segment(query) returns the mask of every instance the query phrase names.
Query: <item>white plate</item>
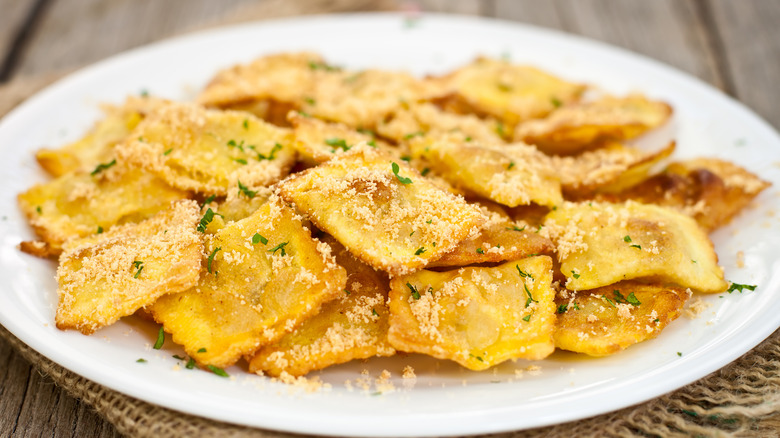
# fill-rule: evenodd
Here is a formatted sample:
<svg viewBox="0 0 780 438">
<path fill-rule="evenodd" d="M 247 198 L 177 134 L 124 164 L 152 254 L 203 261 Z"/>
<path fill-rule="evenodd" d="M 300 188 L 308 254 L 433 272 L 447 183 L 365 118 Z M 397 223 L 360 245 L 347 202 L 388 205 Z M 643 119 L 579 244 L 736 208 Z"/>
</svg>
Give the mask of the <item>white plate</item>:
<svg viewBox="0 0 780 438">
<path fill-rule="evenodd" d="M 483 373 L 469 372 L 450 363 L 411 355 L 344 365 L 317 374 L 333 388 L 310 393 L 246 373 L 240 366 L 229 369 L 231 379 L 179 366 L 171 354 L 184 354 L 168 341 L 163 351 L 152 350 L 156 326 L 130 318 L 90 336 L 56 330 L 53 324 L 56 299 L 55 264 L 20 253 L 14 246 L 33 235 L 16 207 L 15 195 L 46 178 L 33 159 L 33 151 L 42 146 L 55 146 L 79 137 L 98 116 L 97 102 L 121 102 L 125 96 L 144 90 L 169 98 L 190 99 L 218 69 L 271 52 L 307 49 L 321 52 L 329 61 L 353 68 L 368 67 L 408 69 L 418 74 L 445 72 L 481 54 L 496 56 L 508 54 L 514 61 L 535 64 L 571 80 L 588 82 L 617 93 L 639 90 L 672 103 L 675 111 L 679 158 L 702 155 L 726 158 L 746 166 L 777 185 L 780 181 L 780 138 L 764 121 L 711 87 L 663 65 L 599 43 L 536 28 L 483 19 L 429 15 L 410 28 L 400 15 L 352 15 L 319 17 L 245 25 L 186 36 L 125 53 L 85 69 L 53 85 L 14 110 L 0 124 L 1 169 L 4 187 L 0 201 L 0 278 L 0 323 L 30 346 L 66 368 L 120 392 L 176 410 L 225 421 L 280 430 L 327 435 L 420 436 L 482 433 L 527 428 L 582 418 L 639 403 L 688 384 L 729 363 L 772 333 L 780 324 L 780 224 L 774 214 L 780 203 L 775 187 L 760 195 L 755 207 L 712 236 L 729 280 L 759 285 L 756 291 L 704 297 L 711 307 L 696 319 L 680 318 L 658 337 L 609 358 L 589 359 L 561 352 L 537 363 L 541 372 L 515 374 L 533 363 L 508 363 Z M 375 396 L 376 386 L 364 391 L 356 381 L 365 368 L 375 380 L 384 368 L 391 372 L 396 391 Z M 405 364 L 412 364 L 418 376 L 413 386 L 399 377 Z M 745 252 L 745 268 L 736 268 L 736 252 Z M 352 392 L 343 384 L 352 379 Z"/>
</svg>

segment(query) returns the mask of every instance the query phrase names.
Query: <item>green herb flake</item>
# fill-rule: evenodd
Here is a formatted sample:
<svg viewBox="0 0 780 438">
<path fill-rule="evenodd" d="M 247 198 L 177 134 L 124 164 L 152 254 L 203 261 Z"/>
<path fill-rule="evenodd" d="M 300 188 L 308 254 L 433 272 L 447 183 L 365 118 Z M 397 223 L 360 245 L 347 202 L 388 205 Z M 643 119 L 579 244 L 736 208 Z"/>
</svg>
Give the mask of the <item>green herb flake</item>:
<svg viewBox="0 0 780 438">
<path fill-rule="evenodd" d="M 214 258 L 217 252 L 221 250 L 221 247 L 216 247 L 210 254 L 208 257 L 207 264 L 207 269 L 209 273 L 212 273 L 212 264 L 214 260 Z"/>
<path fill-rule="evenodd" d="M 304 97 L 304 101 L 308 104 L 312 106 L 313 106 L 316 104 L 316 100 L 310 97 Z"/>
<path fill-rule="evenodd" d="M 413 236 L 416 231 L 417 230 L 413 231 L 409 234 L 409 237 Z"/>
<path fill-rule="evenodd" d="M 136 360 L 136 363 L 147 363 L 147 360 L 143 358 L 140 358 Z"/>
<path fill-rule="evenodd" d="M 604 295 L 601 296 L 601 297 L 608 302 L 611 307 L 616 307 L 615 303 L 609 298 Z"/>
<path fill-rule="evenodd" d="M 196 229 L 204 234 L 208 226 L 213 220 L 215 215 L 219 215 L 210 208 L 208 208 L 204 215 L 201 219 Z"/>
<path fill-rule="evenodd" d="M 254 245 L 258 245 L 256 244 L 261 243 L 265 245 L 268 243 L 268 239 L 258 233 L 256 233 L 252 238 L 252 244 Z"/>
<path fill-rule="evenodd" d="M 242 158 L 233 159 L 233 161 L 243 165 L 247 165 L 248 163 L 246 159 Z"/>
<path fill-rule="evenodd" d="M 682 357 L 683 353 L 682 355 L 682 352 L 677 352 L 677 355 L 680 357 Z"/>
<path fill-rule="evenodd" d="M 163 155 L 166 156 L 170 154 L 173 150 L 173 148 L 169 148 L 169 149 L 163 152 Z"/>
<path fill-rule="evenodd" d="M 509 170 L 511 170 L 515 165 L 514 161 L 511 161 L 507 167 L 506 169 Z"/>
<path fill-rule="evenodd" d="M 225 377 L 225 378 L 229 377 L 229 374 L 222 369 L 213 365 L 207 365 L 207 368 L 215 374 L 221 377 Z"/>
<path fill-rule="evenodd" d="M 401 156 L 400 159 L 407 162 L 410 162 L 411 158 L 410 156 L 404 155 L 406 156 Z"/>
<path fill-rule="evenodd" d="M 137 279 L 140 275 L 144 267 L 143 265 L 144 261 L 133 261 L 133 267 L 137 270 L 134 275 L 133 277 Z"/>
<path fill-rule="evenodd" d="M 323 62 L 319 61 L 310 61 L 309 60 L 308 65 L 311 70 L 322 70 L 330 72 L 338 71 L 342 70 L 338 67 L 329 65 Z"/>
<path fill-rule="evenodd" d="M 216 197 L 216 195 L 212 194 L 204 200 L 203 204 L 201 205 L 201 209 L 207 205 L 213 202 Z"/>
<path fill-rule="evenodd" d="M 529 322 L 530 322 L 530 321 L 532 314 L 529 314 L 521 319 L 525 320 L 523 321 Z"/>
<path fill-rule="evenodd" d="M 654 323 L 660 323 L 660 319 L 659 318 L 655 318 L 657 319 L 653 320 Z"/>
<path fill-rule="evenodd" d="M 566 312 L 568 309 L 568 304 L 562 304 L 558 306 L 557 311 L 558 314 L 562 314 Z"/>
<path fill-rule="evenodd" d="M 343 291 L 345 292 L 348 297 L 351 293 L 349 290 L 345 289 Z"/>
<path fill-rule="evenodd" d="M 477 248 L 476 251 L 479 254 L 484 254 L 484 250 L 481 248 Z"/>
<path fill-rule="evenodd" d="M 511 226 L 513 227 L 506 227 L 506 230 L 517 231 L 524 231 L 526 227 L 527 226 L 524 226 L 521 228 L 516 225 Z"/>
<path fill-rule="evenodd" d="M 417 136 L 423 136 L 426 134 L 422 131 L 417 131 L 417 132 L 406 134 L 403 138 L 406 140 L 408 140 Z"/>
<path fill-rule="evenodd" d="M 325 140 L 325 143 L 333 148 L 333 152 L 335 152 L 336 148 L 340 148 L 344 150 L 344 151 L 348 151 L 351 147 L 347 145 L 346 141 L 344 139 L 338 138 L 330 138 Z"/>
<path fill-rule="evenodd" d="M 628 247 L 636 248 L 640 250 L 641 250 L 641 246 L 637 244 L 633 244 Z"/>
<path fill-rule="evenodd" d="M 641 305 L 641 303 L 632 291 L 626 298 L 627 303 L 633 305 L 633 306 L 637 306 Z"/>
<path fill-rule="evenodd" d="M 477 360 L 481 362 L 484 362 L 484 360 L 481 356 L 477 356 L 470 353 L 469 356 L 476 359 Z"/>
<path fill-rule="evenodd" d="M 472 141 L 472 137 L 471 136 L 467 136 L 464 140 L 466 141 L 464 142 L 470 142 Z"/>
<path fill-rule="evenodd" d="M 426 221 L 426 224 L 430 224 L 432 223 L 432 219 L 430 219 Z"/>
<path fill-rule="evenodd" d="M 524 289 L 527 295 L 527 299 L 525 305 L 526 308 L 529 307 L 532 302 L 534 302 L 538 303 L 538 301 L 533 298 L 531 293 L 524 281 L 523 283 Z"/>
<path fill-rule="evenodd" d="M 98 164 L 95 169 L 91 172 L 91 175 L 94 176 L 101 172 L 106 170 L 116 165 L 117 163 L 115 158 L 111 162 Z"/>
<path fill-rule="evenodd" d="M 102 227 L 103 226 L 98 226 L 97 230 L 97 234 L 102 234 L 104 231 Z"/>
<path fill-rule="evenodd" d="M 207 351 L 207 349 L 205 348 L 201 348 L 196 352 L 199 353 L 206 353 Z"/>
<path fill-rule="evenodd" d="M 624 236 L 623 240 L 628 243 L 632 242 L 632 240 L 630 236 L 629 235 L 625 235 L 627 236 Z"/>
<path fill-rule="evenodd" d="M 36 206 L 36 211 L 38 214 L 42 214 L 42 208 L 39 204 L 39 206 Z"/>
<path fill-rule="evenodd" d="M 420 255 L 427 251 L 424 247 L 419 247 L 414 254 L 415 255 Z"/>
<path fill-rule="evenodd" d="M 573 269 L 571 272 L 572 273 L 572 277 L 575 279 L 576 279 L 580 278 L 580 274 L 576 273 Z"/>
<path fill-rule="evenodd" d="M 373 308 L 372 309 L 372 314 L 375 316 L 379 317 L 379 315 L 377 311 Z"/>
<path fill-rule="evenodd" d="M 742 293 L 744 289 L 749 289 L 747 290 L 753 291 L 756 289 L 757 285 L 751 285 L 734 283 L 732 282 L 727 290 L 728 293 L 732 293 L 734 291 L 738 291 Z"/>
<path fill-rule="evenodd" d="M 227 146 L 234 148 L 236 148 L 243 152 L 244 152 L 244 139 L 243 141 L 242 139 L 240 143 L 238 143 L 234 140 L 232 139 L 227 142 Z"/>
<path fill-rule="evenodd" d="M 556 97 L 552 97 L 551 100 L 552 105 L 556 108 L 559 108 L 561 105 L 562 107 L 562 102 L 558 99 Z"/>
<path fill-rule="evenodd" d="M 161 349 L 164 343 L 165 339 L 165 335 L 164 328 L 161 326 L 159 329 L 156 342 L 153 346 L 153 349 L 157 350 Z"/>
<path fill-rule="evenodd" d="M 421 296 L 417 288 L 410 283 L 406 282 L 406 286 L 410 289 L 411 295 L 415 300 L 420 300 Z"/>
<path fill-rule="evenodd" d="M 194 359 L 190 357 L 186 365 L 185 366 L 186 369 L 193 369 L 196 365 L 196 363 Z"/>
<path fill-rule="evenodd" d="M 239 192 L 239 196 L 242 194 L 246 196 L 250 199 L 252 199 L 256 196 L 257 192 L 258 191 L 253 191 L 248 188 L 248 187 L 244 185 L 238 179 L 238 182 L 237 180 Z"/>
<path fill-rule="evenodd" d="M 377 148 L 377 146 L 375 140 L 371 140 L 365 143 L 373 148 Z"/>
<path fill-rule="evenodd" d="M 506 137 L 506 133 L 505 128 L 503 123 L 499 121 L 499 122 L 496 123 L 496 125 L 495 129 L 497 134 L 502 137 Z"/>
<path fill-rule="evenodd" d="M 281 256 L 286 256 L 286 253 L 284 247 L 290 242 L 282 242 L 273 248 L 267 251 L 275 255 L 276 251 L 281 251 Z"/>
<path fill-rule="evenodd" d="M 261 153 L 258 153 L 258 161 L 269 160 L 274 160 L 277 152 L 283 148 L 282 144 L 277 143 L 276 142 L 274 146 L 268 155 L 265 155 Z"/>
<path fill-rule="evenodd" d="M 426 167 L 421 171 L 421 175 L 423 176 L 427 176 L 429 174 L 430 170 L 430 168 Z"/>
<path fill-rule="evenodd" d="M 242 125 L 245 130 L 247 130 L 249 129 L 248 120 L 249 119 L 244 119 Z"/>
<path fill-rule="evenodd" d="M 534 278 L 532 274 L 525 272 L 519 268 L 519 265 L 516 265 L 516 269 L 517 269 L 519 274 L 521 278 L 529 278 L 532 280 L 534 280 Z"/>
<path fill-rule="evenodd" d="M 178 360 L 185 360 L 185 357 L 184 357 L 177 355 L 172 355 L 172 357 Z"/>
<path fill-rule="evenodd" d="M 403 177 L 399 175 L 400 168 L 398 164 L 394 162 L 392 162 L 391 166 L 394 174 L 400 183 L 405 184 L 411 184 L 412 180 L 411 179 L 407 177 Z"/>
</svg>

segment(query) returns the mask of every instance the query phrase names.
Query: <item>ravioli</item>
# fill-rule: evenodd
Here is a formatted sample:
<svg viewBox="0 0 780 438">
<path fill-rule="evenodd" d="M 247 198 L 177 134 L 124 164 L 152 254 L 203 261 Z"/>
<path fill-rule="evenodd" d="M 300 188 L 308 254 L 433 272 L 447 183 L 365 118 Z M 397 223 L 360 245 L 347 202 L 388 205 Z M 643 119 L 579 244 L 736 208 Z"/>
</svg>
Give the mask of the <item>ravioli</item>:
<svg viewBox="0 0 780 438">
<path fill-rule="evenodd" d="M 450 359 L 471 370 L 483 370 L 509 359 L 542 359 L 554 351 L 553 334 L 555 323 L 554 291 L 551 286 L 552 276 L 552 260 L 545 255 L 512 261 L 492 268 L 466 268 L 441 273 L 425 270 L 392 279 L 390 285 L 390 320 L 389 341 L 399 351 L 424 353 L 440 359 Z"/>
<path fill-rule="evenodd" d="M 478 209 L 459 198 L 436 187 L 403 162 L 395 162 L 388 156 L 363 143 L 317 167 L 306 170 L 280 183 L 279 190 L 283 199 L 292 203 L 318 227 L 332 235 L 353 254 L 376 269 L 382 269 L 393 275 L 399 275 L 419 269 L 454 248 L 458 243 L 477 231 L 485 219 Z"/>
<path fill-rule="evenodd" d="M 324 241 L 333 249 L 337 263 L 345 268 L 348 275 L 345 289 L 339 297 L 323 305 L 320 312 L 305 321 L 293 331 L 272 344 L 262 347 L 250 361 L 250 372 L 261 372 L 278 377 L 283 371 L 295 377 L 316 370 L 357 359 L 365 359 L 375 356 L 392 356 L 395 352 L 388 342 L 389 312 L 386 304 L 389 287 L 387 277 L 356 259 L 334 239 L 328 236 Z"/>
<path fill-rule="evenodd" d="M 376 129 L 378 134 L 399 143 L 407 141 L 421 134 L 425 134 L 430 137 L 435 137 L 445 135 L 450 136 L 457 135 L 463 141 L 476 141 L 494 143 L 503 143 L 503 139 L 495 130 L 496 120 L 484 120 L 472 115 L 464 115 L 445 112 L 431 103 L 422 103 L 420 104 L 402 106 L 390 115 L 390 119 L 378 125 Z"/>
<path fill-rule="evenodd" d="M 262 346 L 274 342 L 319 311 L 321 305 L 341 295 L 345 287 L 346 273 L 333 259 L 322 243 L 314 240 L 293 211 L 277 198 L 272 198 L 252 215 L 245 219 L 227 224 L 213 235 L 206 244 L 205 272 L 198 285 L 188 290 L 160 298 L 150 309 L 154 317 L 186 352 L 200 364 L 223 367 L 232 365 L 244 355 L 250 355 Z"/>
<path fill-rule="evenodd" d="M 723 276 L 723 269 L 717 265 L 717 256 L 707 235 L 691 218 L 668 208 L 628 201 L 624 204 L 584 203 L 566 203 L 548 214 L 544 223 L 544 233 L 550 236 L 556 245 L 562 273 L 567 277 L 566 288 L 573 290 L 587 290 L 605 286 L 624 280 L 650 278 L 660 282 L 672 283 L 704 293 L 717 293 L 726 290 L 728 285 Z"/>
<path fill-rule="evenodd" d="M 20 208 L 51 254 L 59 254 L 64 243 L 70 239 L 87 236 L 110 228 L 115 225 L 143 220 L 168 207 L 172 201 L 188 198 L 187 192 L 170 187 L 161 179 L 113 159 L 109 162 L 98 164 L 91 173 L 69 173 L 43 184 L 34 186 L 18 196 Z"/>
<path fill-rule="evenodd" d="M 295 160 L 295 152 L 292 146 L 292 133 L 288 130 L 275 127 L 245 112 L 207 110 L 195 104 L 176 103 L 159 108 L 136 127 L 131 137 L 117 147 L 118 157 L 157 175 L 174 187 L 206 194 L 225 196 L 230 185 L 235 185 L 239 182 L 249 187 L 260 187 L 270 185 L 287 175 Z"/>
<path fill-rule="evenodd" d="M 456 187 L 460 187 L 503 205 L 512 207 L 534 203 L 546 206 L 554 206 L 562 201 L 560 181 L 553 172 L 549 158 L 531 146 L 523 144 L 491 144 L 459 141 L 447 138 L 421 139 L 411 143 L 413 157 L 425 160 L 434 171 Z"/>
<path fill-rule="evenodd" d="M 566 291 L 556 298 L 558 316 L 554 337 L 557 348 L 595 356 L 611 355 L 640 342 L 657 337 L 668 324 L 679 316 L 691 293 L 678 287 L 645 284 L 632 281 L 624 281 L 612 285 L 587 291 L 574 292 Z"/>
<path fill-rule="evenodd" d="M 442 79 L 458 98 L 458 105 L 465 107 L 459 110 L 495 117 L 503 122 L 507 131 L 505 137 L 511 137 L 510 129 L 522 121 L 546 116 L 560 106 L 577 101 L 586 88 L 582 85 L 568 82 L 530 66 L 513 64 L 506 61 L 487 58 L 479 58 L 471 63 L 451 73 Z"/>
<path fill-rule="evenodd" d="M 711 158 L 699 158 L 686 161 L 672 163 L 661 173 L 654 175 L 639 183 L 616 193 L 603 193 L 596 195 L 597 199 L 617 202 L 631 199 L 639 202 L 656 204 L 674 208 L 694 218 L 701 227 L 708 231 L 712 231 L 726 224 L 743 209 L 760 193 L 771 185 L 740 166 L 722 160 Z"/>
<path fill-rule="evenodd" d="M 201 256 L 203 249 L 203 236 L 195 230 L 199 219 L 197 202 L 187 200 L 174 203 L 171 207 L 140 223 L 115 227 L 101 234 L 68 242 L 61 256 L 57 276 L 59 301 L 55 320 L 59 329 L 77 329 L 85 334 L 89 334 L 151 304 L 160 296 L 188 289 L 197 283 L 201 267 Z"/>
<path fill-rule="evenodd" d="M 546 154 L 567 155 L 598 147 L 605 142 L 618 142 L 634 138 L 665 123 L 673 113 L 671 107 L 663 102 L 650 100 L 643 96 L 634 94 L 624 97 L 607 96 L 595 101 L 563 107 L 552 112 L 547 118 L 523 122 L 514 131 L 515 140 L 535 145 Z"/>
<path fill-rule="evenodd" d="M 114 155 L 113 149 L 116 144 L 127 137 L 148 112 L 152 111 L 156 106 L 161 105 L 164 101 L 155 98 L 129 97 L 123 105 L 119 106 L 107 105 L 103 107 L 104 118 L 96 123 L 94 127 L 82 138 L 57 149 L 40 149 L 36 154 L 37 161 L 47 172 L 56 177 L 73 172 L 89 172 L 99 164 L 111 161 Z"/>
</svg>

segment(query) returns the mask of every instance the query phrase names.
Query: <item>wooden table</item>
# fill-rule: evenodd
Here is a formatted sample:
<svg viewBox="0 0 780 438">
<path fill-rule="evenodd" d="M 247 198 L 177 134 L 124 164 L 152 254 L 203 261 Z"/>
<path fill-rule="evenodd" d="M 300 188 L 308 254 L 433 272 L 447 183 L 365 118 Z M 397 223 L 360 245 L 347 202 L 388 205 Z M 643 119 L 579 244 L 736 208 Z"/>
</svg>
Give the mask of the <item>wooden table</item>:
<svg viewBox="0 0 780 438">
<path fill-rule="evenodd" d="M 418 2 L 398 2 L 399 8 L 415 4 L 427 11 L 459 13 L 493 17 L 557 29 L 599 40 L 649 56 L 700 78 L 746 104 L 776 128 L 780 128 L 780 105 L 777 101 L 777 83 L 780 78 L 780 1 L 772 0 L 440 0 L 426 0 Z M 209 25 L 272 1 L 226 0 L 0 0 L 0 82 L 26 77 L 66 71 L 168 36 Z M 0 436 L 110 437 L 118 435 L 112 425 L 103 420 L 87 406 L 72 398 L 38 373 L 6 343 L 0 339 Z M 351 2 L 359 9 L 361 1 Z"/>
</svg>

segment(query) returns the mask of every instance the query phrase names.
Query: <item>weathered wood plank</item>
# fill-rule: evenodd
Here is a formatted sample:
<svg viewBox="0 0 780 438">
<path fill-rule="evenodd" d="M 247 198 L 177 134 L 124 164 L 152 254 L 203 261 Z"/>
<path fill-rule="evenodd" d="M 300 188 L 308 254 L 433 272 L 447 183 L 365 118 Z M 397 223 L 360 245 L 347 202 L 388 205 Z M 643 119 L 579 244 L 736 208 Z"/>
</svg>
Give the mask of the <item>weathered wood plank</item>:
<svg viewBox="0 0 780 438">
<path fill-rule="evenodd" d="M 723 47 L 724 65 L 733 84 L 735 96 L 758 113 L 777 129 L 780 129 L 780 106 L 776 92 L 778 79 L 780 75 L 780 32 L 777 27 L 780 22 L 780 1 L 746 0 L 737 2 L 726 0 L 715 0 L 703 3 L 704 15 L 709 15 L 713 21 L 717 39 L 716 43 Z"/>
<path fill-rule="evenodd" d="M 34 0 L 0 0 L 0 67 L 1 69 L 11 49 L 15 39 L 33 7 L 35 2 Z"/>
<path fill-rule="evenodd" d="M 602 0 L 558 0 L 547 2 L 504 0 L 497 0 L 496 13 L 499 17 L 563 30 L 626 48 L 679 68 L 717 86 L 723 86 L 723 81 L 715 67 L 714 58 L 707 43 L 705 31 L 692 1 L 684 0 L 624 1 Z"/>
<path fill-rule="evenodd" d="M 33 371 L 28 363 L 18 355 L 4 339 L 0 338 L 0 436 L 7 437 L 12 435 L 17 428 L 17 424 L 27 389 L 27 383 Z"/>
</svg>

